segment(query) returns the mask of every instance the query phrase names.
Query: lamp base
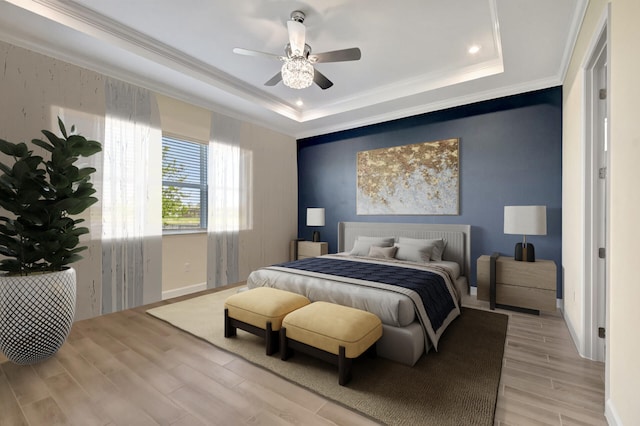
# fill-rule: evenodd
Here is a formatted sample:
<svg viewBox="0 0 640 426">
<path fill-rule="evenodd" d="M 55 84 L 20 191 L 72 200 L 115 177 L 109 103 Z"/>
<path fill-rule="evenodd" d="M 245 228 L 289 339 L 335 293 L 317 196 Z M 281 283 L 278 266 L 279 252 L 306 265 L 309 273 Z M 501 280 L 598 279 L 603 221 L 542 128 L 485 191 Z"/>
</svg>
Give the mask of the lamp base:
<svg viewBox="0 0 640 426">
<path fill-rule="evenodd" d="M 320 242 L 320 235 L 319 231 L 313 231 L 312 240 L 314 242 Z"/>
<path fill-rule="evenodd" d="M 529 243 L 525 245 L 522 243 L 517 243 L 515 247 L 515 251 L 514 258 L 516 261 L 520 261 L 535 262 L 535 252 L 533 244 Z"/>
</svg>

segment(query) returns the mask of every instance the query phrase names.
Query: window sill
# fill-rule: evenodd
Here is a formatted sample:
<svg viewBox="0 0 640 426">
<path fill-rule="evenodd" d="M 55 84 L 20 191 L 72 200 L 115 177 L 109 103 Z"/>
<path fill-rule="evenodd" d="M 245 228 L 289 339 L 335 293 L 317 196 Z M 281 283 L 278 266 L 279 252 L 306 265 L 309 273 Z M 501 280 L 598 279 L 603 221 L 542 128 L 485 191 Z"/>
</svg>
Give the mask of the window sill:
<svg viewBox="0 0 640 426">
<path fill-rule="evenodd" d="M 179 229 L 175 230 L 163 230 L 162 236 L 167 236 L 176 235 L 195 234 L 206 234 L 208 230 L 204 229 L 195 229 L 191 230 L 185 229 Z"/>
</svg>

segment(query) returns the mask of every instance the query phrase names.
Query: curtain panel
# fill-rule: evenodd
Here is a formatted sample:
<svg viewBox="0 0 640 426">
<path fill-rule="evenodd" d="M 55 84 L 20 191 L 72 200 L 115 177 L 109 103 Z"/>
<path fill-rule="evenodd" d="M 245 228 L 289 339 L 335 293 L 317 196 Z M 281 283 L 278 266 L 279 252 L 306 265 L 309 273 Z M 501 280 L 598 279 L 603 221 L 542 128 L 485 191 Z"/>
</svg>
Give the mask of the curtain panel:
<svg viewBox="0 0 640 426">
<path fill-rule="evenodd" d="M 218 114 L 212 114 L 208 170 L 209 181 L 208 190 L 208 229 L 207 252 L 207 288 L 214 288 L 237 282 L 239 278 L 239 233 L 242 222 L 241 212 L 245 203 L 242 196 L 243 190 L 248 184 L 240 144 L 242 126 L 240 121 Z"/>
<path fill-rule="evenodd" d="M 103 155 L 102 212 L 102 313 L 113 312 L 160 300 L 162 288 L 162 254 L 161 187 L 162 183 L 161 158 L 162 145 L 159 115 L 155 97 L 150 91 L 113 79 L 107 79 L 105 83 L 106 110 Z"/>
</svg>

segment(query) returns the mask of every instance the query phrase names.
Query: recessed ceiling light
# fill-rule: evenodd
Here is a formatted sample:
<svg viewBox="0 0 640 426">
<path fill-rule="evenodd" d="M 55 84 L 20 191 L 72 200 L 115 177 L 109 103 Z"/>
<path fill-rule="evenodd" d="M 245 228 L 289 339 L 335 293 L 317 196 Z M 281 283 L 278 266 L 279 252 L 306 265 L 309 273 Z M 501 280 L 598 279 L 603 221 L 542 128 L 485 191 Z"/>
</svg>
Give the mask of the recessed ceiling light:
<svg viewBox="0 0 640 426">
<path fill-rule="evenodd" d="M 480 48 L 481 47 L 477 45 L 473 45 L 468 49 L 468 53 L 473 54 L 475 54 L 479 52 Z"/>
<path fill-rule="evenodd" d="M 299 106 L 303 106 L 304 104 L 302 100 L 300 99 L 296 101 L 296 105 Z"/>
</svg>

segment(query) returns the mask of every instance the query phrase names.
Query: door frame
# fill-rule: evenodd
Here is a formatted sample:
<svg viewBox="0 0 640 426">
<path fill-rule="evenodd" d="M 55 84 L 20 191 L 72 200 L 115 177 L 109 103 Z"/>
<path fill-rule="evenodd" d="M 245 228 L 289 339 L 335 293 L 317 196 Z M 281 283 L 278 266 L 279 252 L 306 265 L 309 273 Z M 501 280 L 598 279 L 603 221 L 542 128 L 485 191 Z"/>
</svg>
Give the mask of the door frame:
<svg viewBox="0 0 640 426">
<path fill-rule="evenodd" d="M 606 237 L 605 248 L 608 246 L 609 224 L 606 218 L 611 216 L 608 196 L 605 200 L 604 219 L 597 203 L 598 199 L 597 193 L 599 184 L 598 170 L 599 142 L 597 138 L 600 133 L 599 113 L 598 109 L 599 85 L 598 65 L 603 58 L 610 65 L 609 32 L 609 8 L 599 22 L 596 34 L 588 51 L 583 65 L 584 75 L 584 119 L 585 145 L 584 182 L 585 186 L 584 225 L 585 242 L 584 247 L 584 325 L 583 356 L 596 361 L 605 361 L 608 335 L 603 340 L 598 337 L 599 312 L 607 312 L 604 327 L 608 329 L 608 288 L 602 289 L 598 279 L 600 266 L 597 255 L 600 244 L 598 237 L 603 225 Z M 605 256 L 604 262 L 605 274 L 605 282 L 609 283 L 609 256 Z M 609 124 L 611 120 L 610 114 L 610 96 L 606 96 L 606 105 Z M 610 193 L 610 179 L 606 179 L 605 193 Z M 606 162 L 607 174 L 610 175 L 610 154 Z M 610 87 L 610 72 L 606 74 L 606 87 Z M 605 130 L 610 149 L 609 125 Z M 598 294 L 606 293 L 604 301 Z"/>
</svg>

